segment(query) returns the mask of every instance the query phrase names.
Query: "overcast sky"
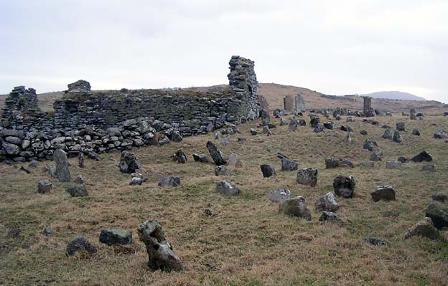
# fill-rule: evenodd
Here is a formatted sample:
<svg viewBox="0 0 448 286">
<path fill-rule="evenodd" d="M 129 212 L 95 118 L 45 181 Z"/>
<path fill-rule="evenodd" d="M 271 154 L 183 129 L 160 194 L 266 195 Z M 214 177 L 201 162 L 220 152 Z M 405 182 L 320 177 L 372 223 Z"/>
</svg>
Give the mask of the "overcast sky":
<svg viewBox="0 0 448 286">
<path fill-rule="evenodd" d="M 448 102 L 448 0 L 255 0 L 251 1 L 223 0 L 125 0 L 121 1 L 105 0 L 0 0 L 0 94 L 7 93 L 16 85 L 26 85 L 42 92 L 66 89 L 67 84 L 78 79 L 88 79 L 94 89 L 181 87 L 227 83 L 228 61 L 234 53 L 255 60 L 257 76 L 260 82 L 273 82 L 304 87 L 330 94 L 349 94 L 388 90 L 406 91 L 430 99 Z"/>
</svg>

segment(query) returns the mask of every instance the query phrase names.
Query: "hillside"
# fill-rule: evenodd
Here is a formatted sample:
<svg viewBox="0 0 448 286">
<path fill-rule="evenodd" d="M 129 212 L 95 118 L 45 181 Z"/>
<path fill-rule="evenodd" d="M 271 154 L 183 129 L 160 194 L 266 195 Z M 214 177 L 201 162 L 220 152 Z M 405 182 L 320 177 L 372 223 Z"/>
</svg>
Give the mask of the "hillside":
<svg viewBox="0 0 448 286">
<path fill-rule="evenodd" d="M 271 109 L 279 108 L 283 108 L 283 97 L 287 95 L 296 95 L 300 93 L 304 96 L 306 107 L 308 109 L 315 109 L 326 108 L 343 107 L 358 110 L 362 109 L 363 100 L 361 96 L 353 95 L 340 96 L 328 95 L 306 88 L 287 85 L 283 85 L 274 83 L 259 83 L 259 94 L 263 95 L 267 100 Z M 411 107 L 427 113 L 436 113 L 440 114 L 442 110 L 447 110 L 447 106 L 442 103 L 435 101 L 383 99 L 384 98 L 374 98 L 372 102 L 373 107 L 384 111 L 399 112 L 406 111 L 407 113 Z M 51 111 L 53 102 L 58 98 L 62 97 L 63 91 L 58 92 L 38 93 L 39 105 L 43 111 Z M 194 87 L 199 91 L 203 91 L 212 88 L 218 88 L 223 85 L 217 85 L 208 87 Z M 5 97 L 0 95 L 0 110 L 3 106 Z"/>
<path fill-rule="evenodd" d="M 306 108 L 311 109 L 342 107 L 349 108 L 356 110 L 362 110 L 363 100 L 361 96 L 355 95 L 337 96 L 331 95 L 327 95 L 305 88 L 298 87 L 273 83 L 259 83 L 259 93 L 265 97 L 269 103 L 271 109 L 279 108 L 283 108 L 283 97 L 287 95 L 293 95 L 302 94 L 305 100 Z M 373 98 L 372 103 L 374 108 L 385 111 L 398 112 L 404 111 L 409 112 L 410 107 L 429 113 L 439 113 L 443 110 L 447 110 L 447 106 L 442 103 L 435 101 L 407 100 L 400 100 Z"/>
<path fill-rule="evenodd" d="M 395 100 L 411 100 L 424 101 L 427 99 L 406 92 L 396 91 L 379 91 L 381 92 L 376 92 L 360 95 L 363 96 L 368 96 L 374 98 L 392 99 Z"/>
<path fill-rule="evenodd" d="M 76 157 L 69 160 L 72 177 L 81 174 L 86 182 L 88 197 L 71 197 L 65 190 L 66 185 L 50 177 L 43 169 L 51 162 L 39 162 L 37 168 L 29 168 L 28 164 L 0 165 L 0 281 L 5 285 L 245 285 L 447 285 L 448 243 L 416 236 L 404 241 L 404 233 L 423 218 L 432 195 L 448 189 L 448 143 L 432 138 L 435 128 L 448 129 L 448 122 L 443 116 L 430 116 L 415 122 L 398 115 L 392 117 L 378 117 L 379 123 L 393 126 L 400 121 L 406 122 L 406 129 L 420 128 L 421 137 L 403 131 L 403 144 L 398 144 L 382 138 L 383 129 L 356 118 L 354 122 L 339 121 L 335 129 L 316 134 L 310 127 L 301 127 L 295 132 L 288 132 L 288 125 L 272 128 L 273 135 L 250 135 L 250 128 L 256 128 L 259 121 L 240 125 L 240 134 L 229 136 L 227 144 L 220 144 L 213 134 L 189 137 L 178 143 L 132 149 L 141 163 L 141 173 L 149 179 L 140 186 L 130 186 L 131 175 L 120 173 L 118 166 L 120 152 L 103 153 L 101 161 L 86 160 L 84 168 L 79 168 Z M 166 236 L 185 266 L 185 272 L 151 272 L 146 265 L 148 258 L 144 244 L 138 239 L 137 226 L 145 220 L 159 220 Z M 322 196 L 333 191 L 333 179 L 340 174 L 355 176 L 357 184 L 353 198 L 336 197 L 339 208 L 336 212 L 342 223 L 319 222 L 320 213 L 313 204 Z M 267 193 L 278 188 L 288 188 L 294 196 L 304 196 L 312 217 L 310 221 L 279 213 L 279 205 L 268 200 Z M 231 176 L 214 176 L 214 164 L 196 162 L 190 157 L 194 152 L 207 153 L 206 144 L 208 140 L 214 141 L 226 157 L 233 153 L 242 161 L 242 168 L 229 166 Z M 275 155 L 280 152 L 299 162 L 301 168 L 319 168 L 318 181 L 314 188 L 296 183 L 297 172 L 280 171 L 280 162 Z M 412 156 L 424 149 L 433 155 L 436 172 L 423 171 L 424 163 L 406 163 L 399 169 L 386 169 L 386 161 L 402 156 Z M 98 242 L 101 229 L 119 227 L 132 232 L 132 244 L 111 246 Z M 79 235 L 86 237 L 98 250 L 92 257 L 81 253 L 75 258 L 65 256 L 67 243 Z M 362 167 L 362 162 L 369 160 L 371 153 L 362 147 L 367 136 L 360 135 L 360 130 L 367 130 L 369 138 L 376 139 L 385 157 L 373 167 Z M 380 184 L 392 185 L 397 193 L 396 200 L 373 202 L 370 193 Z M 214 185 L 221 180 L 231 181 L 241 189 L 240 196 L 226 197 L 217 192 Z M 331 156 L 353 160 L 354 168 L 325 169 L 324 159 Z M 159 177 L 169 175 L 180 176 L 181 186 L 173 188 L 158 187 Z M 54 190 L 45 194 L 36 193 L 37 182 L 45 178 L 52 181 Z M 273 164 L 278 175 L 263 179 L 259 164 Z M 170 158 L 180 148 L 188 155 L 188 162 L 180 165 Z M 345 142 L 346 133 L 338 128 L 343 124 L 354 129 L 352 145 Z M 386 241 L 384 245 L 371 245 L 364 239 L 373 237 Z M 30 174 L 20 171 L 21 165 L 31 170 Z M 49 235 L 41 234 L 46 227 L 53 231 Z M 279 126 L 278 118 L 272 121 Z M 304 119 L 310 124 L 307 114 Z"/>
</svg>

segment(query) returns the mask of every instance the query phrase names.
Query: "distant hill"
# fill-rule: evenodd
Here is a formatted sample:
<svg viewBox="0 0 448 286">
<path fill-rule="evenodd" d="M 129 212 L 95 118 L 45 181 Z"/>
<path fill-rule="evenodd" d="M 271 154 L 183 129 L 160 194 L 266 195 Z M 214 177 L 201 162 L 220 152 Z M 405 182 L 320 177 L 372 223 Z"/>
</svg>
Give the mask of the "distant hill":
<svg viewBox="0 0 448 286">
<path fill-rule="evenodd" d="M 304 97 L 306 108 L 311 109 L 342 107 L 349 108 L 353 110 L 362 110 L 363 106 L 363 100 L 362 95 L 347 95 L 343 96 L 327 95 L 310 89 L 288 85 L 284 85 L 273 83 L 259 83 L 259 87 L 258 90 L 259 94 L 264 96 L 270 105 L 270 109 L 283 108 L 283 97 L 287 95 L 295 95 L 300 94 Z M 423 111 L 426 113 L 439 113 L 443 110 L 446 111 L 448 105 L 435 101 L 428 100 L 415 96 L 411 99 L 401 99 L 379 98 L 375 97 L 372 102 L 373 107 L 383 111 L 400 112 L 404 111 L 409 112 L 409 108 L 415 108 L 419 111 Z"/>
<path fill-rule="evenodd" d="M 406 92 L 396 91 L 382 91 L 378 92 L 375 92 L 367 94 L 361 95 L 362 96 L 369 96 L 373 98 L 379 98 L 397 100 L 413 100 L 424 101 L 427 99 Z"/>
<path fill-rule="evenodd" d="M 288 85 L 284 85 L 273 83 L 259 83 L 258 93 L 264 96 L 269 104 L 271 110 L 278 108 L 283 108 L 283 98 L 287 95 L 295 95 L 300 94 L 304 97 L 306 108 L 311 109 L 327 108 L 342 107 L 349 108 L 353 110 L 362 110 L 363 102 L 361 95 L 348 95 L 342 96 L 328 95 L 306 88 Z M 436 101 L 427 100 L 410 94 L 415 99 L 409 100 L 384 98 L 376 97 L 377 92 L 368 95 L 374 97 L 372 104 L 374 108 L 384 111 L 399 112 L 405 111 L 409 112 L 409 108 L 415 108 L 419 111 L 423 111 L 426 113 L 440 113 L 442 109 L 446 112 L 448 106 Z M 53 111 L 53 102 L 57 99 L 62 97 L 63 92 L 50 92 L 38 94 L 39 106 L 44 111 Z M 204 91 L 210 89 L 222 87 L 226 85 L 218 85 L 206 87 L 196 87 L 192 88 L 200 91 Z M 5 96 L 0 96 L 0 113 L 4 104 Z M 399 92 L 390 92 L 394 94 Z"/>
</svg>

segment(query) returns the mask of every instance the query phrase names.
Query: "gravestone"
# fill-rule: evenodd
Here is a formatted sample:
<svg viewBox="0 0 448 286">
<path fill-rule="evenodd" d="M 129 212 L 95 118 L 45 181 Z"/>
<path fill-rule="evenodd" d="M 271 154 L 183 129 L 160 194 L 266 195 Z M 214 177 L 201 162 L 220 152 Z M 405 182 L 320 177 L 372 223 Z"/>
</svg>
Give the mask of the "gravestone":
<svg viewBox="0 0 448 286">
<path fill-rule="evenodd" d="M 69 163 L 67 157 L 66 152 L 60 149 L 58 149 L 54 151 L 53 158 L 55 165 L 54 174 L 57 179 L 62 182 L 68 182 L 72 179 L 71 178 L 69 167 Z"/>
</svg>

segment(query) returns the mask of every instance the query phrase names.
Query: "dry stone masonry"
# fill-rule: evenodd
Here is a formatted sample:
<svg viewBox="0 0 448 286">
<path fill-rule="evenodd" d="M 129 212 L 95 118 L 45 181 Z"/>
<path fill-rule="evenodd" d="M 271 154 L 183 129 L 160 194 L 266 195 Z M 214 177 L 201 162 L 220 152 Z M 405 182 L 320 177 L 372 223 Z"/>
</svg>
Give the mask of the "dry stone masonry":
<svg viewBox="0 0 448 286">
<path fill-rule="evenodd" d="M 54 151 L 59 148 L 65 151 L 69 157 L 77 156 L 81 152 L 92 158 L 99 158 L 96 154 L 115 149 L 121 150 L 148 145 L 163 145 L 171 141 L 180 142 L 182 137 L 206 133 L 216 129 L 258 118 L 261 109 L 257 92 L 258 85 L 253 61 L 239 56 L 232 56 L 230 63 L 229 86 L 210 88 L 205 91 L 193 88 L 179 89 L 150 89 L 130 90 L 126 89 L 116 90 L 92 91 L 89 82 L 82 80 L 69 84 L 62 98 L 54 102 L 54 113 L 44 113 L 39 110 L 36 92 L 33 88 L 15 87 L 6 100 L 1 118 L 0 131 L 0 161 L 5 160 L 23 161 L 37 159 L 51 159 Z"/>
</svg>

